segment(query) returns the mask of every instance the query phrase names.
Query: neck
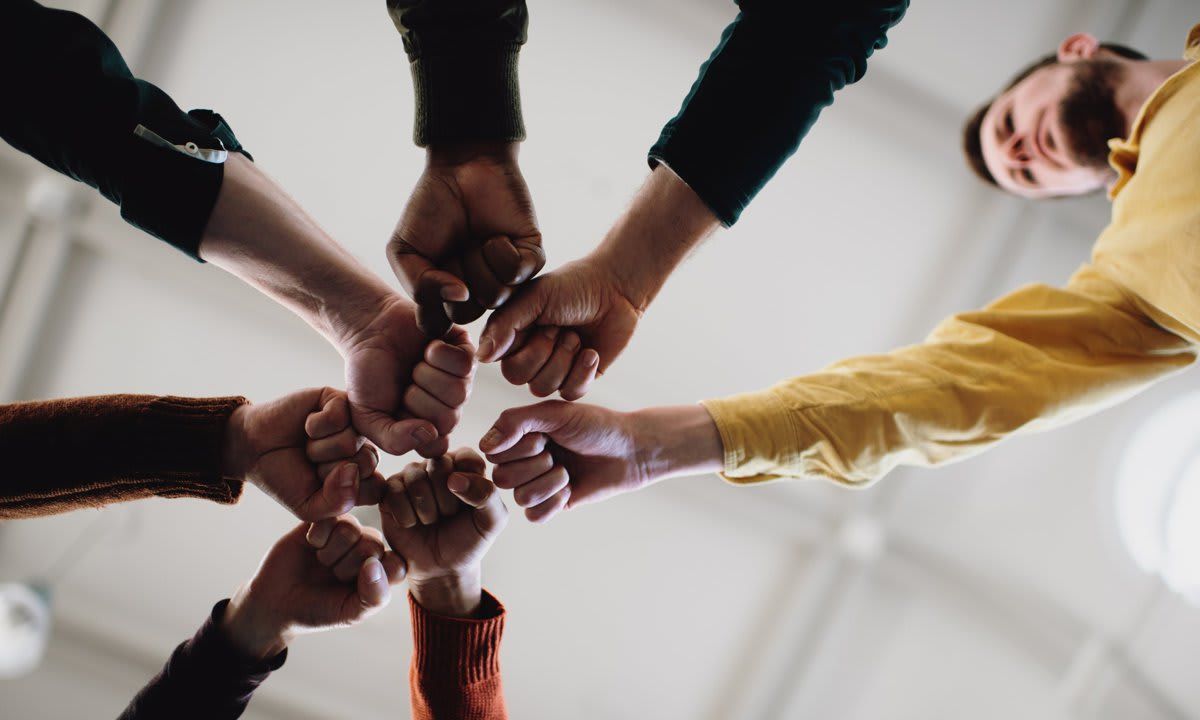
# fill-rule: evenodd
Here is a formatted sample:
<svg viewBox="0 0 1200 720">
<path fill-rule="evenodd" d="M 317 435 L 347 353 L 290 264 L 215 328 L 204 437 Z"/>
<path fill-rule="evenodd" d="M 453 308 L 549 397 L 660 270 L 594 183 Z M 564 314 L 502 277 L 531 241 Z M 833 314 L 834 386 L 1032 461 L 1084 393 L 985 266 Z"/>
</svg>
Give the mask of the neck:
<svg viewBox="0 0 1200 720">
<path fill-rule="evenodd" d="M 1169 77 L 1183 68 L 1188 62 L 1181 60 L 1151 60 L 1127 63 L 1126 76 L 1118 88 L 1115 99 L 1126 119 L 1126 135 L 1130 131 L 1134 120 L 1141 108 L 1149 98 Z"/>
</svg>

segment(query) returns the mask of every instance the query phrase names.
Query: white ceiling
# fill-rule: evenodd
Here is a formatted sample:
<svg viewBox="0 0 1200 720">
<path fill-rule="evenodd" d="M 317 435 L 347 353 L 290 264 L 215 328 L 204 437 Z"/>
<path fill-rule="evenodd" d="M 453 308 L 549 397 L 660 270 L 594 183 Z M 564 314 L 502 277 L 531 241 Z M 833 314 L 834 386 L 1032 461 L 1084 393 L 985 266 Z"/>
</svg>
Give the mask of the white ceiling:
<svg viewBox="0 0 1200 720">
<path fill-rule="evenodd" d="M 1017 439 L 980 458 L 932 471 L 900 471 L 863 493 L 800 481 L 744 490 L 707 478 L 674 481 L 534 527 L 515 521 L 487 562 L 487 582 L 511 609 L 502 664 L 514 718 L 1159 718 L 1200 717 L 1200 689 L 1193 672 L 1200 616 L 1135 568 L 1117 538 L 1111 506 L 1112 472 L 1124 438 L 1162 400 L 1198 384 L 1189 372 L 1112 411 L 1051 435 Z M 1176 56 L 1196 10 L 1183 0 L 984 3 L 934 0 L 916 3 L 863 82 L 842 93 L 797 154 L 734 229 L 716 237 L 681 269 L 651 309 L 632 347 L 588 399 L 622 408 L 678 402 L 763 386 L 839 358 L 918 340 L 941 316 L 1028 281 L 1060 282 L 1083 258 L 1107 211 L 1101 198 L 1035 206 L 995 195 L 971 180 L 957 153 L 961 117 L 1023 63 L 1077 28 L 1140 44 L 1155 55 Z M 382 248 L 422 161 L 410 140 L 411 90 L 401 45 L 380 1 L 353 3 L 211 0 L 202 4 L 121 0 L 109 18 L 122 48 L 185 107 L 216 107 L 258 159 L 372 269 L 389 278 Z M 272 397 L 303 386 L 341 382 L 338 357 L 300 322 L 212 268 L 195 265 L 122 225 L 111 206 L 93 202 L 79 221 L 27 223 L 26 194 L 46 173 L 3 148 L 0 154 L 0 278 L 6 278 L 21 234 L 33 226 L 37 240 L 11 291 L 16 307 L 0 318 L 0 391 L 22 399 L 125 391 Z M 114 714 L 218 599 L 229 595 L 290 521 L 272 502 L 252 493 L 235 510 L 192 501 L 159 501 L 2 526 L 0 581 L 34 575 L 93 522 L 103 536 L 56 589 L 58 628 L 45 665 L 28 679 L 0 684 L 0 704 L 19 718 Z M 529 137 L 521 159 L 536 200 L 552 266 L 592 247 L 645 174 L 644 154 L 733 12 L 733 4 L 715 0 L 532 1 L 531 40 L 521 59 Z M 247 718 L 404 717 L 409 645 L 406 614 L 400 602 L 362 627 L 299 640 L 284 669 L 264 685 Z M 457 440 L 472 445 L 500 410 L 531 399 L 485 368 Z M 879 559 L 856 557 L 839 538 L 876 529 L 886 548 Z M 73 5 L 100 19 L 107 3 L 91 0 Z"/>
</svg>

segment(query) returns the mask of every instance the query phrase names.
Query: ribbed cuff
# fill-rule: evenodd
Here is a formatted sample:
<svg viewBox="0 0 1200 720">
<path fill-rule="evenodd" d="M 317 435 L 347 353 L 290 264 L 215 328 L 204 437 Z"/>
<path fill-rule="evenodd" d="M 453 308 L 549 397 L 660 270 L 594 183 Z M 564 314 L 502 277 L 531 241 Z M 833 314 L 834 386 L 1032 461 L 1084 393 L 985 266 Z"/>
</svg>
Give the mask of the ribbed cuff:
<svg viewBox="0 0 1200 720">
<path fill-rule="evenodd" d="M 479 618 L 467 619 L 445 617 L 426 610 L 409 594 L 409 602 L 414 641 L 413 671 L 422 682 L 451 683 L 458 686 L 474 684 L 499 675 L 499 651 L 505 619 L 505 609 L 494 596 L 484 590 Z"/>
<path fill-rule="evenodd" d="M 443 143 L 482 140 L 513 142 L 525 139 L 518 78 L 519 44 L 449 54 L 422 55 L 411 62 L 415 99 L 414 143 L 422 147 Z"/>
<path fill-rule="evenodd" d="M 244 397 L 192 398 L 163 396 L 150 399 L 139 419 L 141 434 L 148 439 L 139 463 L 139 475 L 153 477 L 155 481 L 154 494 L 163 497 L 198 497 L 229 505 L 238 501 L 243 488 L 242 480 L 222 477 L 222 458 L 225 435 L 229 419 L 236 408 L 248 402 Z"/>
<path fill-rule="evenodd" d="M 769 389 L 717 399 L 710 399 L 700 402 L 712 417 L 721 438 L 724 450 L 724 469 L 720 474 L 723 479 L 736 484 L 753 484 L 776 479 L 791 474 L 784 471 L 788 466 L 798 462 L 799 449 L 793 445 L 799 442 L 795 433 L 786 407 Z"/>
</svg>

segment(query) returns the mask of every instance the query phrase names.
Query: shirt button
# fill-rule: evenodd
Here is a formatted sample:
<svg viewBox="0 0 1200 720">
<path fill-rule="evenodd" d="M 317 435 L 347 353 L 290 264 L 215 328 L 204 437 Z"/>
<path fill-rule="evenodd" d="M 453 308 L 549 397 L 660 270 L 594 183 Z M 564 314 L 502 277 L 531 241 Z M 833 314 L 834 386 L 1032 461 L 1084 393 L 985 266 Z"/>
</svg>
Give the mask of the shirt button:
<svg viewBox="0 0 1200 720">
<path fill-rule="evenodd" d="M 187 142 L 185 145 L 185 149 L 192 154 L 198 154 L 198 146 L 193 142 Z"/>
</svg>

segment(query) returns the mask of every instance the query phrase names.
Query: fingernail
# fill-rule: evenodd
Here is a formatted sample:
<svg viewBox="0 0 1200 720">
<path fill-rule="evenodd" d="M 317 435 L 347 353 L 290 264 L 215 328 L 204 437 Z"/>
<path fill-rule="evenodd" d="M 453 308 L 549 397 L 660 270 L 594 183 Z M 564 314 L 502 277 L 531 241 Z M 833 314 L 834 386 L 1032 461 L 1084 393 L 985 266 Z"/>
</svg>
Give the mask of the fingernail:
<svg viewBox="0 0 1200 720">
<path fill-rule="evenodd" d="M 491 428 L 480 441 L 480 448 L 486 451 L 488 449 L 496 446 L 500 440 L 500 433 L 496 428 Z"/>
<path fill-rule="evenodd" d="M 599 357 L 597 352 L 593 351 L 588 353 L 587 357 L 585 359 L 585 363 L 588 368 L 596 364 L 597 364 Z"/>
<path fill-rule="evenodd" d="M 555 326 L 547 326 L 542 329 L 543 336 L 553 340 L 557 335 L 559 329 Z"/>
<path fill-rule="evenodd" d="M 462 289 L 456 286 L 450 285 L 446 285 L 441 288 L 440 294 L 443 300 L 450 301 L 461 301 L 466 299 L 463 295 Z"/>
<path fill-rule="evenodd" d="M 367 578 L 370 583 L 378 583 L 382 578 L 384 573 L 382 565 L 378 559 L 372 556 L 368 558 L 365 562 L 367 570 Z"/>
<path fill-rule="evenodd" d="M 340 479 L 338 484 L 341 490 L 349 490 L 353 488 L 358 474 L 356 465 L 345 465 L 340 471 Z"/>
<path fill-rule="evenodd" d="M 410 434 L 419 444 L 425 444 L 435 439 L 437 436 L 425 427 L 419 427 Z"/>
<path fill-rule="evenodd" d="M 327 543 L 332 527 L 331 523 L 320 522 L 312 524 L 307 534 L 307 538 L 310 545 L 318 549 L 324 548 Z"/>
<path fill-rule="evenodd" d="M 574 333 L 572 332 L 567 334 L 562 343 L 565 350 L 572 351 L 579 347 L 580 343 L 579 337 Z"/>
<path fill-rule="evenodd" d="M 456 473 L 450 476 L 447 481 L 447 488 L 453 492 L 460 493 L 466 492 L 469 486 L 466 476 Z"/>
<path fill-rule="evenodd" d="M 494 343 L 491 338 L 486 337 L 481 339 L 477 352 L 477 357 L 480 359 L 486 359 L 490 356 L 494 348 Z"/>
</svg>

